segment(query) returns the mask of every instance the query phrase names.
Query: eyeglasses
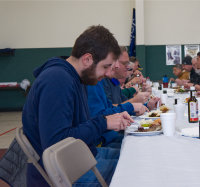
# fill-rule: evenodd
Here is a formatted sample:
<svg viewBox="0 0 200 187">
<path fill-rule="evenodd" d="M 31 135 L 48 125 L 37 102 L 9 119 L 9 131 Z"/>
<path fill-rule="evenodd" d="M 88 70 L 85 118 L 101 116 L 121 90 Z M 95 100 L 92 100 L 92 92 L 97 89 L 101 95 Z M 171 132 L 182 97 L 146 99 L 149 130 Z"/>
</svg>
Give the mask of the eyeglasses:
<svg viewBox="0 0 200 187">
<path fill-rule="evenodd" d="M 126 67 L 128 67 L 130 63 L 129 61 L 119 61 L 120 63 Z"/>
</svg>

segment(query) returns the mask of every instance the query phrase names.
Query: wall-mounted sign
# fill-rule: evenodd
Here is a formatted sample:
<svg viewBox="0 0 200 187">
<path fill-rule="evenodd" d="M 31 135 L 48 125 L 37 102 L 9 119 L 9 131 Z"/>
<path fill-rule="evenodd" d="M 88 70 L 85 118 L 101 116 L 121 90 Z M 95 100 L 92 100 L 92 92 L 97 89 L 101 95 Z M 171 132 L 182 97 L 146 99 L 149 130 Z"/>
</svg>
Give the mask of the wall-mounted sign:
<svg viewBox="0 0 200 187">
<path fill-rule="evenodd" d="M 181 45 L 167 45 L 166 48 L 166 65 L 172 65 L 181 64 Z"/>
<path fill-rule="evenodd" d="M 199 51 L 199 45 L 193 44 L 195 45 L 184 45 L 184 54 L 185 56 L 190 55 L 193 59 L 193 57 L 197 56 L 197 54 Z"/>
</svg>

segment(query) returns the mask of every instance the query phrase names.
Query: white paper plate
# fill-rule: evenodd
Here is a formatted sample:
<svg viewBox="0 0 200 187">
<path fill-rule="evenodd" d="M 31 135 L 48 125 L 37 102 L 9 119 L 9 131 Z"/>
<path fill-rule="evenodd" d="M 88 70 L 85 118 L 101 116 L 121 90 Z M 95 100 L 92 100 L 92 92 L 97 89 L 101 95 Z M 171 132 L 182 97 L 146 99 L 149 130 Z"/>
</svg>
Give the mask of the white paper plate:
<svg viewBox="0 0 200 187">
<path fill-rule="evenodd" d="M 149 117 L 146 112 L 144 115 L 139 116 L 140 118 L 145 119 L 154 119 L 155 120 L 161 118 L 159 117 Z"/>
<path fill-rule="evenodd" d="M 160 131 L 156 131 L 142 132 L 128 131 L 126 132 L 129 134 L 136 136 L 153 136 L 162 134 L 162 130 Z"/>
<path fill-rule="evenodd" d="M 126 133 L 129 134 L 136 136 L 153 136 L 157 135 L 162 134 L 162 130 L 158 131 L 154 131 L 144 132 L 136 132 L 138 129 L 138 125 L 132 125 L 130 126 L 126 129 Z"/>
</svg>

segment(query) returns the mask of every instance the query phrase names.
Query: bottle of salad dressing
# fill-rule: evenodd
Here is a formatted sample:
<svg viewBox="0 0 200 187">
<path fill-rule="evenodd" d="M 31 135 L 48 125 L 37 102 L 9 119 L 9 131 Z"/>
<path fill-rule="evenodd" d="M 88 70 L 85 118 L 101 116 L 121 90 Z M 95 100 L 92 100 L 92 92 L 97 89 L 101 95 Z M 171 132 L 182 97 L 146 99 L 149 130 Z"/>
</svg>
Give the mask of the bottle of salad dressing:
<svg viewBox="0 0 200 187">
<path fill-rule="evenodd" d="M 190 97 L 188 101 L 188 117 L 189 123 L 194 123 L 198 122 L 198 102 L 195 96 L 195 87 L 190 87 Z"/>
</svg>

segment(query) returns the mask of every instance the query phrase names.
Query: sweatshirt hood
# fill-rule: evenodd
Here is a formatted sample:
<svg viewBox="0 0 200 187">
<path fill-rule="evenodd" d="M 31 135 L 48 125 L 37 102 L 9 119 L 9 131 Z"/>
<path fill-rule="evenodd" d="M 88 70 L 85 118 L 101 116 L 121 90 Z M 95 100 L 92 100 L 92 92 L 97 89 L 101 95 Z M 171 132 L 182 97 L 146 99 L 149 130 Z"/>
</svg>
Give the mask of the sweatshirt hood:
<svg viewBox="0 0 200 187">
<path fill-rule="evenodd" d="M 75 70 L 71 64 L 67 63 L 68 62 L 64 59 L 58 57 L 54 57 L 52 58 L 51 58 L 46 62 L 42 65 L 34 70 L 33 73 L 34 77 L 37 78 L 41 73 L 42 72 L 46 69 L 53 66 L 62 66 L 66 68 L 68 65 L 66 64 L 68 64 Z"/>
</svg>

